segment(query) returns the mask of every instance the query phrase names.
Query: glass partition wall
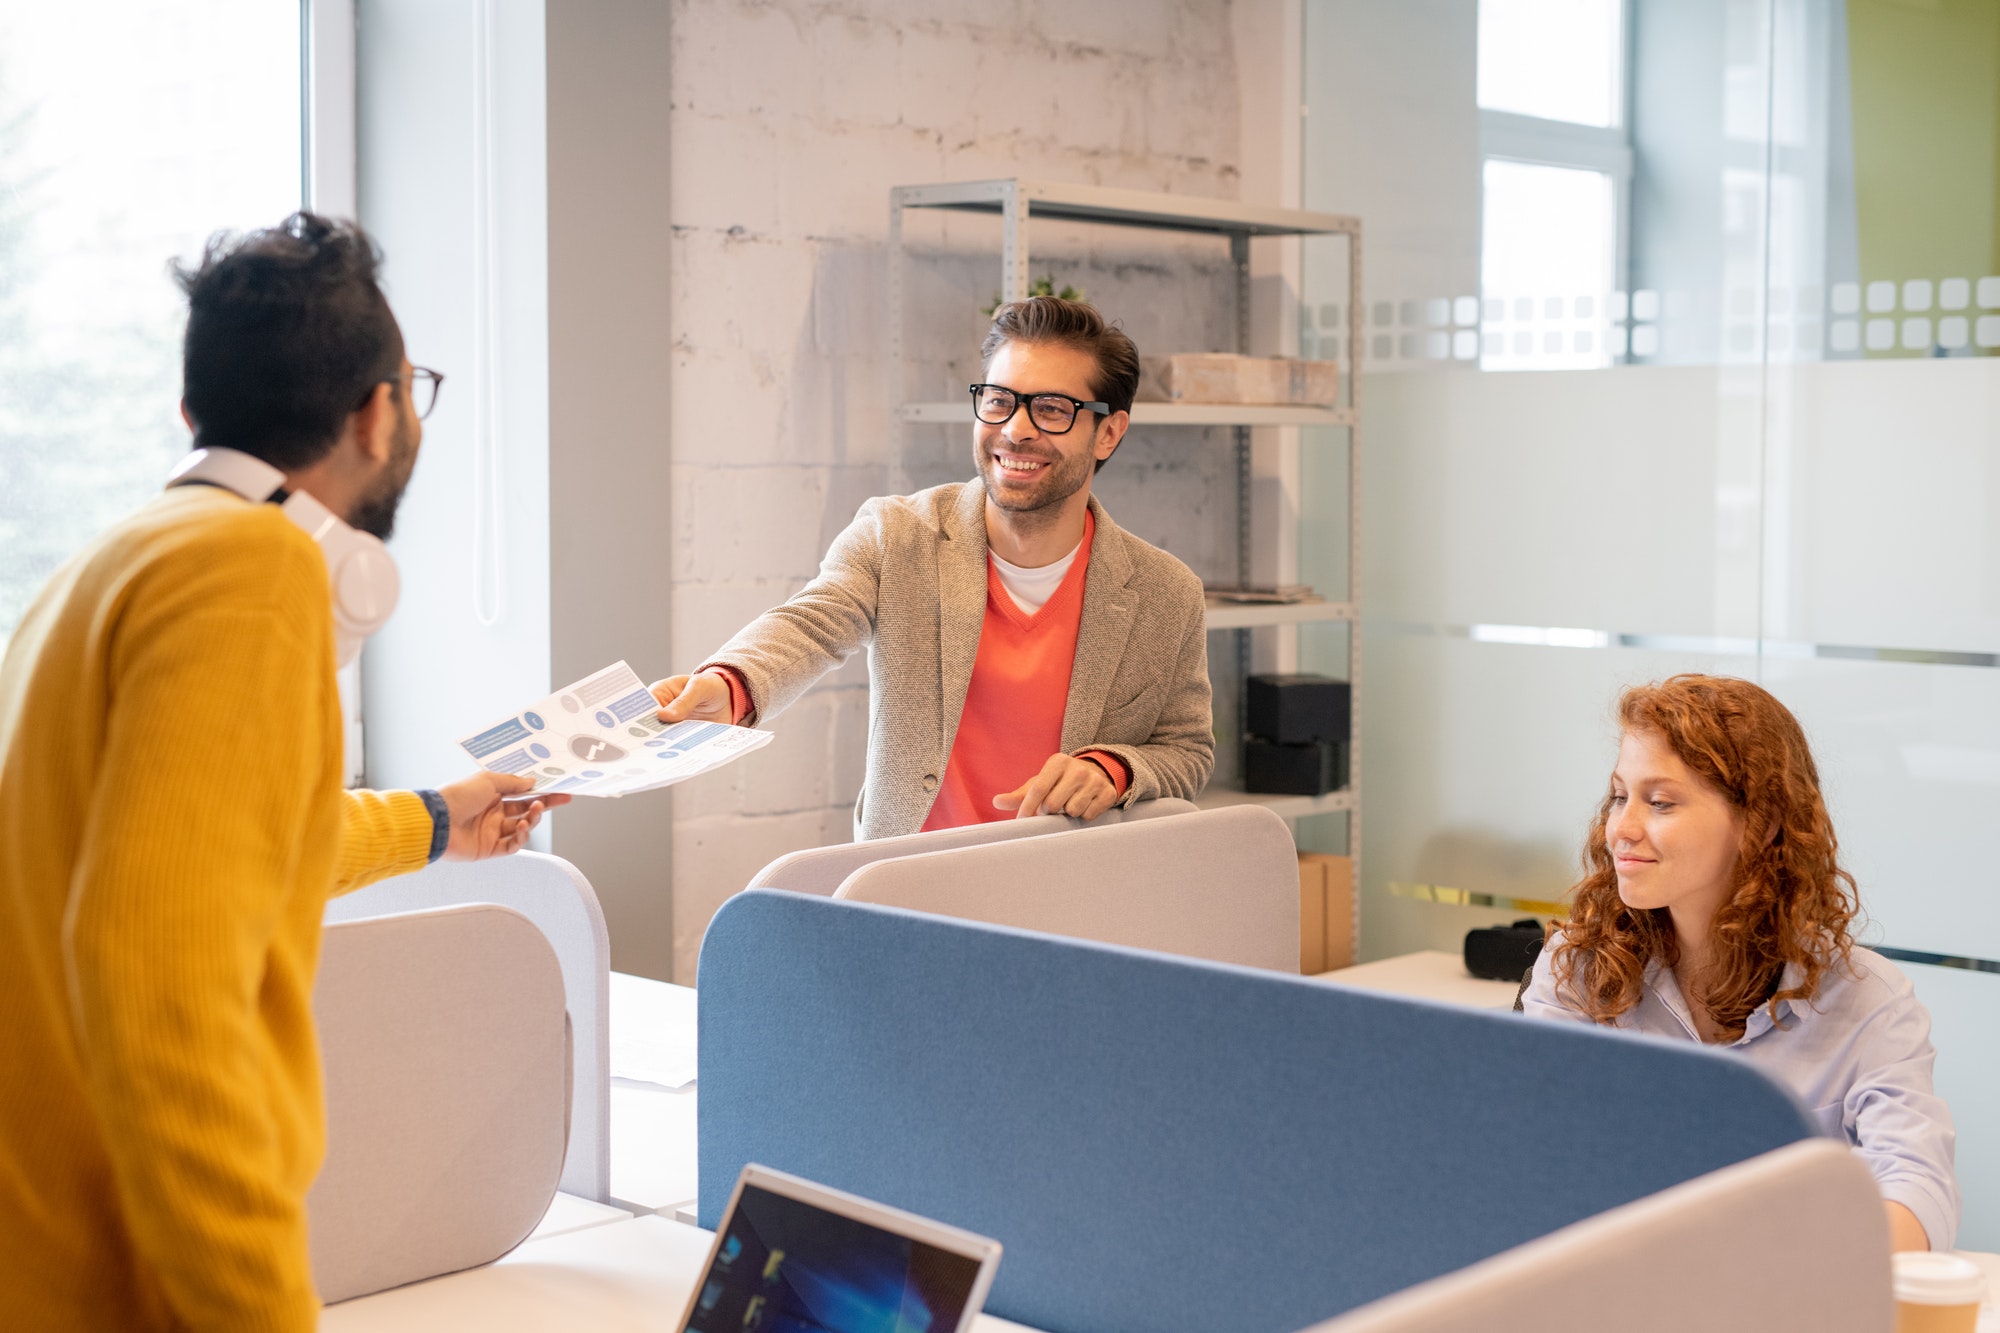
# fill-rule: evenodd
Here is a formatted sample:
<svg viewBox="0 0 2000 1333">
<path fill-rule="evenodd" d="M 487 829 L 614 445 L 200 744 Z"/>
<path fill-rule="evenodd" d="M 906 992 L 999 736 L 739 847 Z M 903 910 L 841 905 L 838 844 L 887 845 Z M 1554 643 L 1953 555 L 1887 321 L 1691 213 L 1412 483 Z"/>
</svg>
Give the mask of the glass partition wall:
<svg viewBox="0 0 2000 1333">
<path fill-rule="evenodd" d="M 1621 686 L 1693 669 L 1757 679 L 1794 709 L 1810 734 L 1868 921 L 1862 941 L 1896 955 L 1934 1013 L 1938 1084 L 1957 1113 L 1965 1248 L 2000 1250 L 2000 1078 L 1987 1055 L 2000 1018 L 2000 881 L 1981 836 L 2000 800 L 2000 3 L 1962 0 L 1306 0 L 1306 205 L 1363 217 L 1370 443 L 1362 482 L 1370 831 L 1362 868 L 1362 957 L 1459 947 L 1469 927 L 1557 911 L 1616 750 L 1612 704 Z M 1307 448 L 1301 559 L 1306 582 L 1332 579 L 1346 481 L 1327 453 Z M 1339 257 L 1307 250 L 1303 336 L 1322 355 L 1338 355 Z M 1306 635 L 1304 666 L 1339 673 L 1344 645 Z"/>
</svg>

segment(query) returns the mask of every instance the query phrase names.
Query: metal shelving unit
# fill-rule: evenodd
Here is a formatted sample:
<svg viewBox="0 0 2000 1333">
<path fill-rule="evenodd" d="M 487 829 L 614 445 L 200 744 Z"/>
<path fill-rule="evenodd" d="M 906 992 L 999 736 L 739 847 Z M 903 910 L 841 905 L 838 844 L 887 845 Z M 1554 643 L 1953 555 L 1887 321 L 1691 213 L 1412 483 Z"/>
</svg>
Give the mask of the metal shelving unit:
<svg viewBox="0 0 2000 1333">
<path fill-rule="evenodd" d="M 1361 649 L 1357 606 L 1360 560 L 1360 359 L 1362 350 L 1361 225 L 1358 218 L 1201 198 L 1018 179 L 895 187 L 891 190 L 888 262 L 889 352 L 896 419 L 907 425 L 962 424 L 970 419 L 965 401 L 906 400 L 903 220 L 907 209 L 938 209 L 998 216 L 1002 223 L 1000 296 L 1005 300 L 1024 299 L 1030 291 L 1029 230 L 1031 219 L 1149 228 L 1225 238 L 1236 271 L 1236 349 L 1250 347 L 1250 243 L 1253 237 L 1346 236 L 1349 264 L 1346 399 L 1336 406 L 1269 406 L 1151 402 L 1133 405 L 1134 427 L 1234 426 L 1238 521 L 1237 580 L 1251 582 L 1250 429 L 1258 427 L 1339 427 L 1349 431 L 1348 587 L 1344 599 L 1282 604 L 1241 604 L 1209 600 L 1207 629 L 1234 632 L 1238 682 L 1248 672 L 1252 630 L 1321 622 L 1348 621 L 1348 674 L 1354 693 L 1349 787 L 1320 797 L 1273 796 L 1212 787 L 1198 802 L 1207 808 L 1250 803 L 1264 805 L 1287 819 L 1344 811 L 1348 816 L 1348 854 L 1360 855 L 1361 710 Z"/>
</svg>

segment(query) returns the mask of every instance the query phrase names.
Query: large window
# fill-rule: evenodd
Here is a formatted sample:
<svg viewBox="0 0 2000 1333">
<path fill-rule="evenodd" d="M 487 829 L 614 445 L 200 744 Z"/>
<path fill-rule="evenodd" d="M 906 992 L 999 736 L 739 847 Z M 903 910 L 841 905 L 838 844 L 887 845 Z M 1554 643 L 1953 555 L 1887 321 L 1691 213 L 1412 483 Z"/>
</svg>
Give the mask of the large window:
<svg viewBox="0 0 2000 1333">
<path fill-rule="evenodd" d="M 1597 368 L 1624 356 L 1628 303 L 1621 289 L 1631 158 L 1626 111 L 1624 0 L 1481 0 L 1478 7 L 1477 74 L 1483 189 L 1481 263 L 1482 308 L 1480 362 L 1487 369 Z"/>
<path fill-rule="evenodd" d="M 48 575 L 91 537 L 157 490 L 188 437 L 177 413 L 182 302 L 169 272 L 170 260 L 194 258 L 211 232 L 269 224 L 300 205 L 302 194 L 301 8 L 278 0 L 100 0 L 93 4 L 0 4 L 0 646 Z"/>
</svg>

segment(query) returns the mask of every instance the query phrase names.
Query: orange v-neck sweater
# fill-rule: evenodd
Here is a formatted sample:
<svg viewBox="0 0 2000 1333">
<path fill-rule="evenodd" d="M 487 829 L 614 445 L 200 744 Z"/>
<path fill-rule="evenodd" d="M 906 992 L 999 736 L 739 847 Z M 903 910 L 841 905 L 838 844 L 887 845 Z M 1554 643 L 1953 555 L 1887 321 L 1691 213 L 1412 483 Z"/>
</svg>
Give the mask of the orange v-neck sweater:
<svg viewBox="0 0 2000 1333">
<path fill-rule="evenodd" d="M 927 831 L 1012 818 L 1016 812 L 996 808 L 992 797 L 1021 787 L 1061 750 L 1063 721 L 1079 634 L 1085 584 L 1095 522 L 1087 511 L 1085 530 L 1075 558 L 1057 590 L 1035 614 L 1025 613 L 1006 591 L 989 555 L 986 604 L 977 654 L 954 743 L 935 802 L 922 828 Z"/>
<path fill-rule="evenodd" d="M 945 774 L 922 832 L 1017 817 L 1015 812 L 995 807 L 993 797 L 1022 787 L 1061 749 L 1063 723 L 1079 635 L 1088 563 L 1095 530 L 1095 517 L 1086 509 L 1084 533 L 1071 566 L 1051 598 L 1035 613 L 1025 612 L 1006 591 L 989 552 L 986 604 L 974 668 Z M 747 725 L 752 706 L 747 684 L 732 667 L 707 667 L 729 684 L 733 723 Z M 1098 763 L 1121 796 L 1131 776 L 1123 761 L 1108 752 L 1085 750 L 1078 755 Z"/>
</svg>

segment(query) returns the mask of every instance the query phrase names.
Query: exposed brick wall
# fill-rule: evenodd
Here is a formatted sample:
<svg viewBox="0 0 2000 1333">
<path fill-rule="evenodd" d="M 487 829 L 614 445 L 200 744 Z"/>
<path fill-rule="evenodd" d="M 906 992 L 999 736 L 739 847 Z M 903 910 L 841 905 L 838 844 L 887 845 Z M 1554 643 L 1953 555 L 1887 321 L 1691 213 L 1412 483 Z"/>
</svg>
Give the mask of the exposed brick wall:
<svg viewBox="0 0 2000 1333">
<path fill-rule="evenodd" d="M 1240 97 L 1226 0 L 1109 0 L 975 5 L 956 0 L 873 0 L 867 4 L 683 0 L 674 7 L 670 208 L 673 456 L 673 641 L 681 670 L 812 576 L 827 544 L 866 497 L 888 490 L 893 443 L 883 290 L 890 186 L 1015 175 L 1233 198 L 1239 196 Z M 775 743 L 726 772 L 675 791 L 672 881 L 676 979 L 689 982 L 709 915 L 761 865 L 790 849 L 847 839 L 865 751 L 866 683 L 857 659 L 774 722 Z M 1030 235 L 1034 270 L 1080 286 L 1149 350 L 1228 349 L 1233 332 L 1232 284 L 1221 242 L 1038 224 Z M 1226 432 L 1137 432 L 1102 475 L 1098 491 L 1119 521 L 1210 574 L 1228 572 L 1234 551 L 1233 473 Z M 998 279 L 998 222 L 924 217 L 908 227 L 909 342 L 924 350 L 909 385 L 927 398 L 962 392 Z M 914 485 L 969 476 L 969 429 L 910 432 L 908 470 Z"/>
</svg>

